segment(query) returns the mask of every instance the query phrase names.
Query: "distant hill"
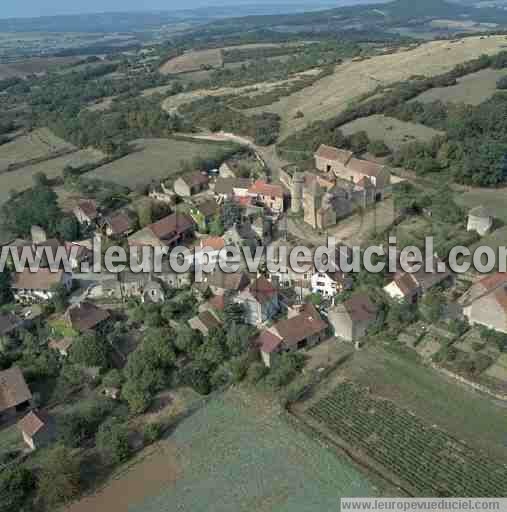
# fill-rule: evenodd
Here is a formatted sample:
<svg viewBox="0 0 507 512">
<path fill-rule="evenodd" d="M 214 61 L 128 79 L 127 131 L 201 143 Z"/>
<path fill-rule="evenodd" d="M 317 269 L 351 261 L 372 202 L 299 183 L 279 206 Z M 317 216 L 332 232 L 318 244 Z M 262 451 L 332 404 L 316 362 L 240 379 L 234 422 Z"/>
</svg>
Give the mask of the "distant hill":
<svg viewBox="0 0 507 512">
<path fill-rule="evenodd" d="M 507 11 L 499 8 L 476 8 L 472 6 L 444 0 L 397 0 L 387 3 L 376 3 L 331 9 L 315 12 L 265 16 L 252 16 L 220 20 L 207 26 L 213 29 L 229 27 L 241 27 L 242 30 L 269 29 L 287 30 L 288 27 L 300 27 L 305 30 L 347 30 L 351 28 L 360 28 L 364 29 L 370 27 L 380 30 L 402 25 L 413 25 L 425 23 L 437 19 L 446 19 L 460 21 L 474 21 L 480 23 L 492 23 L 502 25 L 507 25 Z"/>
</svg>

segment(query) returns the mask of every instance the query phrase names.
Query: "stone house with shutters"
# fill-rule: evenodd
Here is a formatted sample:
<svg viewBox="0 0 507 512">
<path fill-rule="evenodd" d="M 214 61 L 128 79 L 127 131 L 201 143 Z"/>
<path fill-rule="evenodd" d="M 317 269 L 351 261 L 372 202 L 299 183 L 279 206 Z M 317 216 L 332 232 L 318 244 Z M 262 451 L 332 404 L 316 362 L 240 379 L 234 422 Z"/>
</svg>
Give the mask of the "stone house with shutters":
<svg viewBox="0 0 507 512">
<path fill-rule="evenodd" d="M 301 307 L 294 309 L 289 309 L 288 318 L 281 320 L 270 327 L 262 331 L 256 340 L 256 343 L 259 348 L 263 362 L 267 367 L 271 367 L 279 355 L 283 353 L 312 348 L 327 338 L 328 329 L 328 325 L 322 318 L 314 306 L 310 304 L 306 304 Z"/>
<path fill-rule="evenodd" d="M 174 192 L 181 197 L 189 197 L 201 193 L 209 188 L 209 178 L 207 174 L 197 171 L 178 178 L 174 183 Z"/>
<path fill-rule="evenodd" d="M 347 341 L 353 342 L 363 337 L 367 334 L 368 330 L 376 325 L 378 316 L 378 308 L 365 293 L 356 293 L 343 303 L 336 305 L 328 311 L 328 317 L 329 322 L 333 328 L 336 336 Z"/>
<path fill-rule="evenodd" d="M 245 310 L 245 322 L 251 325 L 256 326 L 261 325 L 270 320 L 278 314 L 281 309 L 278 290 L 264 277 L 258 277 L 251 282 L 244 290 L 240 292 L 235 301 L 243 306 Z"/>
</svg>

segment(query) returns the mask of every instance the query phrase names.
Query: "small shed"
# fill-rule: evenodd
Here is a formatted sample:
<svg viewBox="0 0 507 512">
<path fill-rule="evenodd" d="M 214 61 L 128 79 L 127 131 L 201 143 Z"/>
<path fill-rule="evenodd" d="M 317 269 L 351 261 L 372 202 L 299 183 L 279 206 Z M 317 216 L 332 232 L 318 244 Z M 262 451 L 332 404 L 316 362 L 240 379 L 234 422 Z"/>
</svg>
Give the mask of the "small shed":
<svg viewBox="0 0 507 512">
<path fill-rule="evenodd" d="M 48 415 L 40 411 L 34 410 L 27 414 L 17 425 L 22 434 L 24 440 L 31 450 L 35 450 L 41 447 L 46 446 L 56 438 L 56 430 L 54 426 L 54 423 Z"/>
<path fill-rule="evenodd" d="M 470 211 L 468 216 L 467 229 L 469 232 L 473 231 L 477 232 L 480 236 L 484 236 L 490 232 L 493 225 L 493 216 L 489 210 L 483 206 L 478 206 Z"/>
<path fill-rule="evenodd" d="M 142 303 L 150 303 L 157 304 L 165 302 L 165 295 L 163 287 L 161 283 L 154 280 L 150 280 L 144 289 L 144 292 L 142 298 Z"/>
</svg>

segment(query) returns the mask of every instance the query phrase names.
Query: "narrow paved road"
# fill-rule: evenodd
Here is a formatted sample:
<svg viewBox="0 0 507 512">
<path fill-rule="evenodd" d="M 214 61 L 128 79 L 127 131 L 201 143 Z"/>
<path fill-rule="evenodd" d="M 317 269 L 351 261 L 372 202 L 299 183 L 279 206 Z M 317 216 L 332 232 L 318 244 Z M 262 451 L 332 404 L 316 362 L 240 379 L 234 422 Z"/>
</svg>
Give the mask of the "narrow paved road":
<svg viewBox="0 0 507 512">
<path fill-rule="evenodd" d="M 280 174 L 280 170 L 289 163 L 279 158 L 276 152 L 276 145 L 266 146 L 259 146 L 249 139 L 232 133 L 221 132 L 213 133 L 206 132 L 199 134 L 189 134 L 188 137 L 204 140 L 217 141 L 231 141 L 247 147 L 251 148 L 271 171 L 271 177 L 273 181 L 278 181 Z"/>
</svg>

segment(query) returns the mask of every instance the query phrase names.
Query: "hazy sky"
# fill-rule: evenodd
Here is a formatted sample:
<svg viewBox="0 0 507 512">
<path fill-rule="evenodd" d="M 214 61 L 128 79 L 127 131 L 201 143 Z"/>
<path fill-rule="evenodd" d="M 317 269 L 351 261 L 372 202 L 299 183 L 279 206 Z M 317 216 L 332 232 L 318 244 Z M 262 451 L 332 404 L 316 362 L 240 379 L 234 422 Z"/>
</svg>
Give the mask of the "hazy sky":
<svg viewBox="0 0 507 512">
<path fill-rule="evenodd" d="M 331 4 L 332 0 L 315 1 L 307 0 L 143 0 L 14 0 L 1 0 L 2 4 L 0 8 L 0 18 L 19 17 L 32 17 L 61 14 L 74 14 L 119 11 L 166 10 L 186 9 L 214 5 L 267 4 L 305 4 L 309 5 L 322 3 Z M 354 0 L 336 0 L 336 4 L 355 3 Z"/>
</svg>

